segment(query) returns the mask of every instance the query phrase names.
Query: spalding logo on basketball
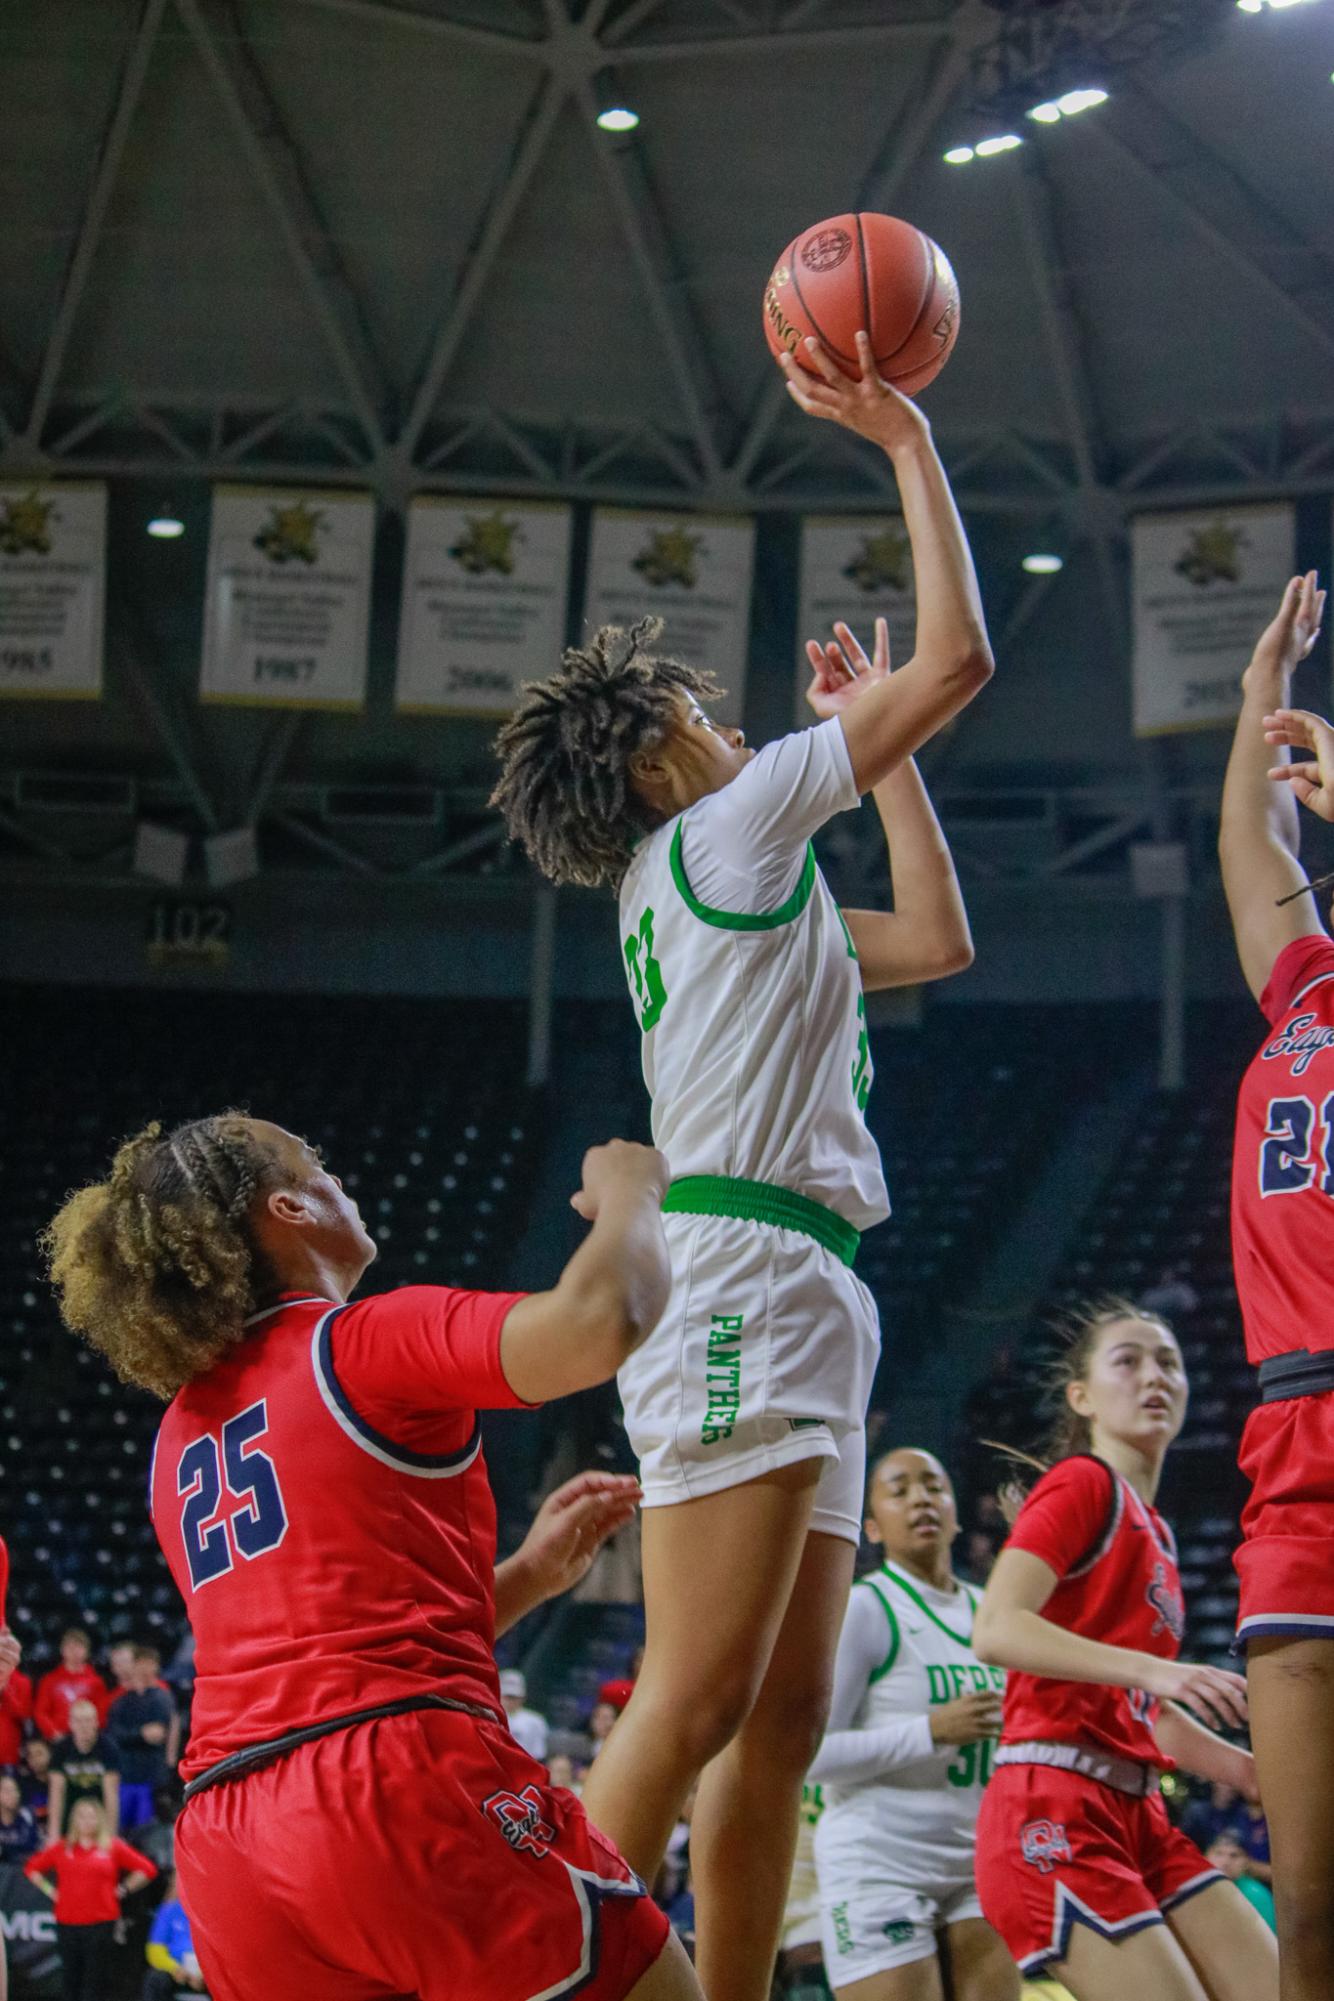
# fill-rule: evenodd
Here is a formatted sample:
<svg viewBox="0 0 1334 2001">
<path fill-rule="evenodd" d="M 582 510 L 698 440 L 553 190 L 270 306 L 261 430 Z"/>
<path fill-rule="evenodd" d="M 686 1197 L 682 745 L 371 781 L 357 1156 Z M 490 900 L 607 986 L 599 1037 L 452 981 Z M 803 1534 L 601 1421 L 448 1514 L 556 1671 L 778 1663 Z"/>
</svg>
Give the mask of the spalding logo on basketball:
<svg viewBox="0 0 1334 2001">
<path fill-rule="evenodd" d="M 820 230 L 809 235 L 801 245 L 799 254 L 803 266 L 812 271 L 823 272 L 834 269 L 846 259 L 852 247 L 852 238 L 844 228 Z"/>
<path fill-rule="evenodd" d="M 903 393 L 914 394 L 935 378 L 952 351 L 959 329 L 959 290 L 953 269 L 941 248 L 913 225 L 895 217 L 869 213 L 831 217 L 801 232 L 783 252 L 766 283 L 764 298 L 764 333 L 772 354 L 789 353 L 814 373 L 800 343 L 813 334 L 845 374 L 859 375 L 855 336 L 860 329 L 869 333 L 878 372 Z"/>
</svg>

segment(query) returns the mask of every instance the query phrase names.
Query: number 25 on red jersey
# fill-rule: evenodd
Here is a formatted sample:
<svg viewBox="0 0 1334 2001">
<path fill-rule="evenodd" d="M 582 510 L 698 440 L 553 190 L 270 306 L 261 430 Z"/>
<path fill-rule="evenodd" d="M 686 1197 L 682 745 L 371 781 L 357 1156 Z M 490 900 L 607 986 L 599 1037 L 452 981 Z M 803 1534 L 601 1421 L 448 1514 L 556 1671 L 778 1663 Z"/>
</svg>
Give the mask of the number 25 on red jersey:
<svg viewBox="0 0 1334 2001">
<path fill-rule="evenodd" d="M 263 1398 L 227 1421 L 218 1434 L 206 1433 L 192 1441 L 178 1460 L 176 1491 L 182 1503 L 181 1534 L 192 1587 L 197 1590 L 233 1569 L 237 1557 L 249 1562 L 279 1547 L 287 1531 L 288 1518 L 274 1461 L 256 1442 L 268 1432 L 267 1404 Z"/>
</svg>

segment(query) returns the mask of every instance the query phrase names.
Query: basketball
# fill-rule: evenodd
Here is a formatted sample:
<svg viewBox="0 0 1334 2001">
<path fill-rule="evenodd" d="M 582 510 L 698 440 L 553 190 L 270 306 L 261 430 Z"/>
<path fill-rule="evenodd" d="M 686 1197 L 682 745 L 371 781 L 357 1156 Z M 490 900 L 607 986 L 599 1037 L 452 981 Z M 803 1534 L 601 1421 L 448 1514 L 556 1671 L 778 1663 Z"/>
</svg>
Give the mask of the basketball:
<svg viewBox="0 0 1334 2001">
<path fill-rule="evenodd" d="M 776 360 L 785 351 L 814 373 L 800 343 L 814 335 L 845 374 L 859 377 L 855 336 L 860 329 L 868 332 L 879 374 L 899 391 L 914 395 L 933 381 L 952 351 L 959 328 L 959 290 L 953 269 L 941 248 L 913 224 L 887 215 L 847 213 L 822 221 L 801 232 L 784 250 L 767 281 L 764 294 L 764 331 Z"/>
</svg>

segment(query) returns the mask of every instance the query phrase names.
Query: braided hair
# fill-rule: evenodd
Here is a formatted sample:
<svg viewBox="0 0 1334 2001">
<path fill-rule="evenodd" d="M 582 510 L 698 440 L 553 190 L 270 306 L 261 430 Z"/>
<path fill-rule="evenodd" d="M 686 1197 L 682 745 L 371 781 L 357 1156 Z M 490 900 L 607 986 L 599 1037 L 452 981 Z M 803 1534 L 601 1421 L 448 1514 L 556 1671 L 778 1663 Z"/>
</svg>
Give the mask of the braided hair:
<svg viewBox="0 0 1334 2001">
<path fill-rule="evenodd" d="M 523 701 L 495 740 L 502 771 L 490 801 L 503 814 L 511 839 L 519 841 L 542 873 L 555 883 L 615 886 L 627 867 L 635 843 L 657 823 L 654 814 L 633 788 L 629 767 L 635 755 L 658 748 L 672 730 L 682 693 L 700 700 L 717 699 L 723 692 L 711 674 L 650 650 L 662 633 L 662 621 L 648 616 L 629 629 L 604 625 L 584 646 L 566 649 L 560 669 L 543 681 L 527 684 Z"/>
<path fill-rule="evenodd" d="M 156 1121 L 120 1145 L 107 1178 L 70 1196 L 40 1238 L 64 1323 L 107 1358 L 121 1378 L 168 1400 L 186 1383 L 210 1368 L 243 1337 L 243 1325 L 269 1278 L 249 1227 L 255 1197 L 287 1179 L 275 1153 L 243 1115 L 231 1112 L 182 1124 L 168 1135 Z"/>
</svg>

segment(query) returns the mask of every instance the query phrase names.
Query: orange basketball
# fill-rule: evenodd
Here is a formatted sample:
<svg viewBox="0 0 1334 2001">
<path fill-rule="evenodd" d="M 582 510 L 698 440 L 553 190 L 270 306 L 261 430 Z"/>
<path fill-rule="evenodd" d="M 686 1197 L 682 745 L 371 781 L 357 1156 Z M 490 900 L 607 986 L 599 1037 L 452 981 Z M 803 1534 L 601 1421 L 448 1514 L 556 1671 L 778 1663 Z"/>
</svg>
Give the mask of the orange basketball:
<svg viewBox="0 0 1334 2001">
<path fill-rule="evenodd" d="M 785 351 L 814 373 L 801 344 L 808 335 L 815 336 L 846 375 L 859 376 L 855 336 L 860 329 L 869 334 L 879 374 L 903 393 L 914 394 L 931 382 L 952 352 L 959 326 L 959 290 L 952 267 L 940 247 L 914 225 L 889 215 L 841 214 L 806 229 L 783 251 L 767 282 L 764 295 L 764 330 L 775 358 Z"/>
</svg>

